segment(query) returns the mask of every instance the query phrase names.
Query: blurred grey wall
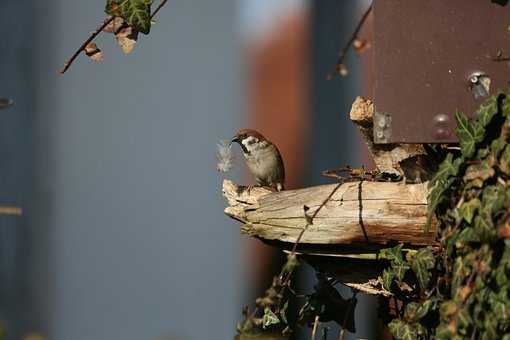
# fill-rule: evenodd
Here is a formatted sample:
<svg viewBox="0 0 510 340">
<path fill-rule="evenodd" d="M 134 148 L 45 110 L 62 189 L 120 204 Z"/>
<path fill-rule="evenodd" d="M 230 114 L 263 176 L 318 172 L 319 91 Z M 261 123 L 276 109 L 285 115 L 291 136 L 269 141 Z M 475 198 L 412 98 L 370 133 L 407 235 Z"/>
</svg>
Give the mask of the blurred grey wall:
<svg viewBox="0 0 510 340">
<path fill-rule="evenodd" d="M 31 66 L 31 57 L 33 49 L 34 14 L 31 0 L 2 0 L 0 4 L 0 97 L 12 98 L 15 102 L 14 106 L 0 112 L 0 205 L 26 207 L 30 200 L 33 172 L 33 74 Z M 26 320 L 28 288 L 26 284 L 26 245 L 28 225 L 28 219 L 26 213 L 24 217 L 0 216 L 0 319 L 1 327 L 6 327 L 13 338 L 17 339 Z"/>
<path fill-rule="evenodd" d="M 110 35 L 103 35 L 97 42 L 106 55 L 103 63 L 94 64 L 82 55 L 65 76 L 58 75 L 57 70 L 87 36 L 103 19 L 104 0 L 75 1 L 63 0 L 35 1 L 33 37 L 37 42 L 32 56 L 34 73 L 35 165 L 35 189 L 28 208 L 31 240 L 29 249 L 31 297 L 31 328 L 45 332 L 53 340 L 154 339 L 164 336 L 174 336 L 179 339 L 228 339 L 234 334 L 236 320 L 240 317 L 240 250 L 242 246 L 237 226 L 222 214 L 224 203 L 221 197 L 221 178 L 215 170 L 215 148 L 219 138 L 228 138 L 240 124 L 242 83 L 239 44 L 235 32 L 236 0 L 172 0 L 160 13 L 149 37 L 142 36 L 133 55 L 123 56 Z"/>
</svg>

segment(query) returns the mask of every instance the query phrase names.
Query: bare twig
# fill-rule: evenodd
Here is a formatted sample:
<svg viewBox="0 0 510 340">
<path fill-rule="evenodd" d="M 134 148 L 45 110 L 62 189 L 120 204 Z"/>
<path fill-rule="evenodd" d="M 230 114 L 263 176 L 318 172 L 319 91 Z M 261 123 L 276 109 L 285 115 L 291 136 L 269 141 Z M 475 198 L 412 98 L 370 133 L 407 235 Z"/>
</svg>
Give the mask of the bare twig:
<svg viewBox="0 0 510 340">
<path fill-rule="evenodd" d="M 372 9 L 373 5 L 371 4 L 365 12 L 358 23 L 350 38 L 344 47 L 339 54 L 339 56 L 335 65 L 335 69 L 329 76 L 331 78 L 340 73 L 340 70 L 345 67 L 344 63 L 347 53 L 355 40 L 357 39 L 359 32 L 363 26 L 363 25 L 366 20 Z"/>
<path fill-rule="evenodd" d="M 153 19 L 162 8 L 163 7 L 164 7 L 168 0 L 163 0 L 154 11 L 151 16 L 151 19 Z"/>
<path fill-rule="evenodd" d="M 106 19 L 101 26 L 100 26 L 90 35 L 88 39 L 84 41 L 82 45 L 79 48 L 72 56 L 64 65 L 64 66 L 60 72 L 62 74 L 63 74 L 67 71 L 78 56 L 84 51 L 88 44 L 92 42 L 103 30 L 103 29 L 111 23 L 115 18 L 114 16 L 110 16 L 112 17 Z"/>
<path fill-rule="evenodd" d="M 320 323 L 319 316 L 320 315 L 316 315 L 315 318 L 313 327 L 311 335 L 311 340 L 315 340 L 318 327 L 319 323 Z"/>
</svg>

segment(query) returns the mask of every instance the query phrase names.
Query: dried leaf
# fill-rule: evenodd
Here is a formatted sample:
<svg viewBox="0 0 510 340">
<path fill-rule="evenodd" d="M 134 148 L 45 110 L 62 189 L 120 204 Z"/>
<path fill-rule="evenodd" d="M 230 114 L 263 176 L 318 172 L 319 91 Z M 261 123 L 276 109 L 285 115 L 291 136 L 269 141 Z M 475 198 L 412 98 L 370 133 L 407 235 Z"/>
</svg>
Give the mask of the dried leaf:
<svg viewBox="0 0 510 340">
<path fill-rule="evenodd" d="M 108 24 L 103 30 L 104 32 L 109 33 L 115 33 L 124 26 L 125 22 L 123 18 L 119 17 L 115 17 L 113 21 Z"/>
<path fill-rule="evenodd" d="M 97 46 L 95 43 L 91 42 L 86 46 L 84 50 L 86 55 L 91 59 L 96 62 L 99 62 L 103 60 L 104 58 L 104 56 L 102 52 Z"/>
<path fill-rule="evenodd" d="M 125 26 L 116 32 L 118 33 L 115 34 L 117 42 L 121 48 L 124 54 L 130 54 L 134 49 L 136 45 L 138 38 L 139 32 L 134 29 L 130 26 Z"/>
</svg>

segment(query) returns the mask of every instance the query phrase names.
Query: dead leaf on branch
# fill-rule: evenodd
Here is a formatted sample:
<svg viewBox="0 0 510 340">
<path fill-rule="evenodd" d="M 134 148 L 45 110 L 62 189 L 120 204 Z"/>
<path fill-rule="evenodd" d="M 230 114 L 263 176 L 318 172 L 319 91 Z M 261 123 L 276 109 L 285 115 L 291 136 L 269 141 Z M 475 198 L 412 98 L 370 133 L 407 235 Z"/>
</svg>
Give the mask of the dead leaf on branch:
<svg viewBox="0 0 510 340">
<path fill-rule="evenodd" d="M 139 32 L 130 26 L 126 26 L 122 28 L 115 34 L 117 42 L 121 48 L 124 54 L 130 54 L 134 49 L 138 40 Z"/>
<path fill-rule="evenodd" d="M 104 58 L 103 52 L 101 51 L 95 43 L 89 43 L 85 48 L 84 50 L 86 55 L 92 60 L 96 62 L 99 62 L 103 60 Z"/>
<path fill-rule="evenodd" d="M 117 33 L 117 31 L 121 29 L 125 24 L 125 22 L 123 18 L 119 17 L 114 17 L 113 21 L 108 24 L 103 30 L 103 32 L 110 33 Z"/>
</svg>

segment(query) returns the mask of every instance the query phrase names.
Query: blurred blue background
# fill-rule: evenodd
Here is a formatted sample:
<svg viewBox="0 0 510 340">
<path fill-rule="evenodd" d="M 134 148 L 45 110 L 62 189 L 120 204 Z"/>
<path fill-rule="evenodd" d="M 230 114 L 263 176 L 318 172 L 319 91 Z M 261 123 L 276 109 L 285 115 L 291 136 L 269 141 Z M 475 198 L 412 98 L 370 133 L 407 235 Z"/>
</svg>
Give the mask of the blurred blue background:
<svg viewBox="0 0 510 340">
<path fill-rule="evenodd" d="M 16 106 L 1 112 L 0 137 L 0 203 L 23 206 L 23 218 L 0 216 L 0 312 L 12 340 L 36 332 L 56 340 L 145 339 L 231 339 L 243 304 L 251 302 L 254 295 L 251 269 L 255 260 L 247 250 L 253 243 L 239 233 L 239 225 L 223 215 L 224 201 L 221 196 L 222 177 L 215 169 L 216 144 L 250 122 L 247 112 L 247 46 L 269 32 L 285 13 L 300 10 L 312 11 L 313 52 L 311 56 L 309 142 L 301 153 L 308 165 L 301 181 L 302 185 L 324 182 L 317 174 L 327 168 L 358 163 L 354 128 L 348 124 L 347 113 L 359 86 L 355 79 L 325 82 L 325 77 L 363 7 L 353 0 L 339 5 L 332 1 L 320 10 L 304 1 L 171 0 L 161 11 L 149 37 L 142 36 L 133 54 L 124 57 L 110 35 L 102 35 L 97 41 L 105 54 L 105 61 L 96 64 L 81 56 L 64 77 L 57 72 L 78 45 L 102 21 L 104 0 L 74 1 L 3 0 L 0 4 L 0 97 L 13 98 Z M 370 330 L 361 319 L 359 336 L 370 337 Z M 244 181 L 243 168 L 228 175 L 236 181 Z M 337 10 L 328 14 L 327 6 Z"/>
</svg>

